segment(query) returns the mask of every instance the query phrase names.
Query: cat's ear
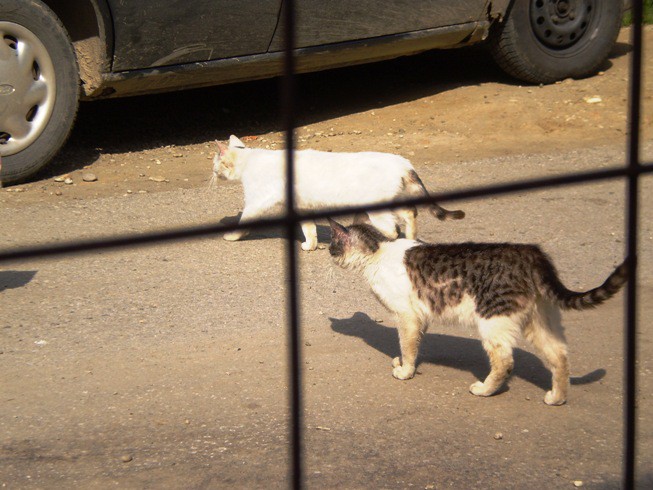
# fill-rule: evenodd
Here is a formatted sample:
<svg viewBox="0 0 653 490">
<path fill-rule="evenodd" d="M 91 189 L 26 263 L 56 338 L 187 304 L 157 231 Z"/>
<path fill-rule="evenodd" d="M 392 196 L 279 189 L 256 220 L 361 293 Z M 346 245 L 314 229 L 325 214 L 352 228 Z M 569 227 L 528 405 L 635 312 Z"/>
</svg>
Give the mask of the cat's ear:
<svg viewBox="0 0 653 490">
<path fill-rule="evenodd" d="M 218 154 L 221 159 L 222 158 L 228 150 L 228 147 L 222 143 L 218 142 L 217 143 L 219 152 L 218 150 Z"/>
<path fill-rule="evenodd" d="M 345 227 L 334 220 L 330 218 L 327 218 L 331 228 L 332 239 L 340 241 L 343 240 L 347 240 L 349 236 L 349 232 L 346 227 Z"/>
<path fill-rule="evenodd" d="M 232 148 L 245 148 L 245 146 L 243 142 L 238 138 L 234 135 L 231 135 L 229 141 L 229 147 Z"/>
</svg>

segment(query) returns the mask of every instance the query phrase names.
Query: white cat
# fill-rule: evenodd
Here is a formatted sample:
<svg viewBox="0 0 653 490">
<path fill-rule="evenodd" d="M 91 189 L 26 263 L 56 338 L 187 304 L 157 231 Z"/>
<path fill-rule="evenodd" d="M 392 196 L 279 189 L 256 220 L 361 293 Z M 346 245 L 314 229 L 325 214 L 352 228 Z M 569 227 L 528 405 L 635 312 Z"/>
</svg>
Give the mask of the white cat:
<svg viewBox="0 0 653 490">
<path fill-rule="evenodd" d="M 295 192 L 296 206 L 299 211 L 334 209 L 338 207 L 357 206 L 395 201 L 401 199 L 427 196 L 428 192 L 410 162 L 401 156 L 378 152 L 341 153 L 309 150 L 295 151 Z M 285 150 L 248 149 L 237 137 L 232 135 L 227 146 L 218 142 L 219 151 L 214 158 L 214 177 L 230 180 L 240 180 L 244 188 L 245 207 L 239 222 L 245 223 L 259 218 L 282 214 L 285 203 Z M 405 221 L 407 239 L 415 239 L 417 234 L 416 219 L 417 212 L 415 208 L 406 208 L 393 211 L 379 211 L 355 216 L 356 223 L 368 221 L 390 239 L 395 239 L 398 235 L 399 220 Z M 306 240 L 302 245 L 302 249 L 308 251 L 317 249 L 316 223 L 308 221 L 300 224 Z M 428 209 L 440 220 L 464 218 L 464 212 L 447 210 L 434 203 Z M 223 235 L 226 240 L 238 240 L 247 234 L 247 230 L 239 230 Z"/>
</svg>

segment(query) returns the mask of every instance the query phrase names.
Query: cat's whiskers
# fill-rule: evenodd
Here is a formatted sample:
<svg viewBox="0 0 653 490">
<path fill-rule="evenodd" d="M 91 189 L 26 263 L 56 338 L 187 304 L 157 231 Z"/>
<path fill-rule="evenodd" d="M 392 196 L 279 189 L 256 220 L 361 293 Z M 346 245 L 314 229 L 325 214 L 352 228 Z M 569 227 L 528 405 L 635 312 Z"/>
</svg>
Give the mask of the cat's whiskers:
<svg viewBox="0 0 653 490">
<path fill-rule="evenodd" d="M 213 171 L 209 180 L 207 189 L 210 190 L 217 188 L 217 180 L 216 175 Z"/>
<path fill-rule="evenodd" d="M 333 265 L 330 267 L 326 268 L 326 281 L 329 283 L 334 284 L 336 279 L 335 276 L 335 266 Z"/>
</svg>

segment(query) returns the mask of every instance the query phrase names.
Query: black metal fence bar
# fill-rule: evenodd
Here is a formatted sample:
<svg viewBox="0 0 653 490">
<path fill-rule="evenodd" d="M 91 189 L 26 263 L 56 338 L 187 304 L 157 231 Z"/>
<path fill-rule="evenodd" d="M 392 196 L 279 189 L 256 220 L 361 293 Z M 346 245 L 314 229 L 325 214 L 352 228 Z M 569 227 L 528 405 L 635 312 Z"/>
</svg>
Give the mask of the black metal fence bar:
<svg viewBox="0 0 653 490">
<path fill-rule="evenodd" d="M 627 166 L 629 173 L 627 180 L 627 251 L 629 259 L 630 279 L 627 285 L 625 310 L 626 324 L 624 343 L 625 367 L 624 428 L 623 486 L 627 489 L 635 488 L 636 450 L 636 393 L 637 315 L 638 223 L 639 214 L 638 193 L 640 170 L 640 123 L 642 64 L 642 43 L 643 0 L 633 2 L 632 52 L 631 59 L 629 87 L 629 124 Z"/>
<path fill-rule="evenodd" d="M 281 18 L 284 25 L 284 74 L 282 82 L 282 109 L 285 133 L 286 147 L 286 205 L 287 269 L 288 287 L 287 312 L 289 333 L 290 407 L 291 417 L 290 450 L 291 488 L 299 490 L 303 483 L 303 403 L 301 361 L 301 353 L 299 307 L 298 266 L 296 244 L 298 219 L 295 207 L 294 184 L 295 180 L 294 163 L 295 98 L 295 61 L 293 52 L 295 43 L 295 17 L 294 0 L 283 0 L 282 5 L 282 13 Z"/>
</svg>

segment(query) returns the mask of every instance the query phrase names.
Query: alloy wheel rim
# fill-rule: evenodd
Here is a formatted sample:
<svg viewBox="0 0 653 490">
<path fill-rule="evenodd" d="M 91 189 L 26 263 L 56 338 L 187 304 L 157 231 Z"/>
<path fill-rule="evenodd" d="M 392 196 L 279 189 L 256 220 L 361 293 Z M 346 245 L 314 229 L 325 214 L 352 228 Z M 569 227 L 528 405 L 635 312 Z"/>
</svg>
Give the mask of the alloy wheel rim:
<svg viewBox="0 0 653 490">
<path fill-rule="evenodd" d="M 29 147 L 44 131 L 51 117 L 56 97 L 56 83 L 55 70 L 51 57 L 44 45 L 32 31 L 19 24 L 0 20 L 0 155 L 7 156 L 15 154 Z"/>
</svg>

